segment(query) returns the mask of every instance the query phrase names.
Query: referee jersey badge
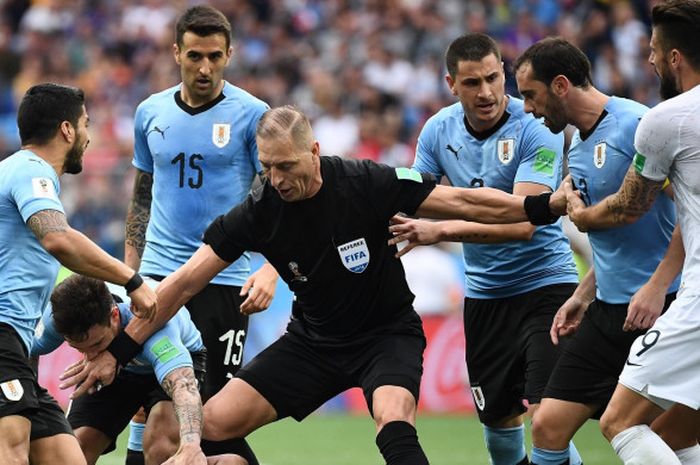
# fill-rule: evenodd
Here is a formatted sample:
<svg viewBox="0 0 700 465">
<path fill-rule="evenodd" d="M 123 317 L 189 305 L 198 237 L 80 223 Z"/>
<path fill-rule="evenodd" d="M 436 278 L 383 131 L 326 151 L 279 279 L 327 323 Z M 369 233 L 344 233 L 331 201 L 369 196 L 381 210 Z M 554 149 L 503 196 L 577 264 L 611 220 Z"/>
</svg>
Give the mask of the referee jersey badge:
<svg viewBox="0 0 700 465">
<path fill-rule="evenodd" d="M 230 138 L 230 124 L 220 123 L 214 123 L 212 131 L 212 141 L 217 148 L 222 148 L 226 146 L 229 142 Z"/>
<path fill-rule="evenodd" d="M 300 272 L 298 263 L 291 261 L 293 262 L 289 262 L 288 266 L 293 275 L 292 282 L 306 282 L 308 281 L 308 277 L 304 275 Z"/>
<path fill-rule="evenodd" d="M 1 383 L 0 382 L 0 387 L 4 395 L 8 400 L 13 401 L 19 401 L 23 397 L 24 391 L 19 379 L 15 379 Z"/>
<path fill-rule="evenodd" d="M 486 403 L 482 390 L 480 386 L 472 386 L 471 389 L 475 404 L 479 409 L 481 411 L 483 411 Z"/>
<path fill-rule="evenodd" d="M 336 247 L 341 259 L 341 260 L 346 269 L 354 273 L 362 273 L 368 266 L 370 259 L 370 254 L 366 242 L 364 238 L 359 238 Z"/>
<path fill-rule="evenodd" d="M 515 139 L 511 138 L 504 139 L 499 139 L 497 143 L 497 152 L 498 158 L 502 164 L 506 165 L 510 163 L 514 157 L 514 153 Z"/>
<path fill-rule="evenodd" d="M 605 164 L 606 158 L 606 142 L 601 142 L 603 143 L 596 144 L 594 148 L 593 160 L 596 168 L 601 168 Z"/>
</svg>

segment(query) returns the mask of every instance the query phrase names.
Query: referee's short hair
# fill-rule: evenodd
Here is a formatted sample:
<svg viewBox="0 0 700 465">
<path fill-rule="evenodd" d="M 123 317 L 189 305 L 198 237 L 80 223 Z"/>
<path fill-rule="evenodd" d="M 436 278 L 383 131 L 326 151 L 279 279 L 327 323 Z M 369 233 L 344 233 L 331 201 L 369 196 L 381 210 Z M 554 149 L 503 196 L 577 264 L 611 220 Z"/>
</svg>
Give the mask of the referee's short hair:
<svg viewBox="0 0 700 465">
<path fill-rule="evenodd" d="M 258 122 L 256 130 L 256 137 L 263 139 L 271 139 L 283 137 L 290 137 L 297 148 L 307 148 L 313 141 L 313 134 L 310 122 L 307 116 L 295 106 L 291 105 L 287 105 L 279 107 L 273 108 L 265 112 Z"/>
</svg>

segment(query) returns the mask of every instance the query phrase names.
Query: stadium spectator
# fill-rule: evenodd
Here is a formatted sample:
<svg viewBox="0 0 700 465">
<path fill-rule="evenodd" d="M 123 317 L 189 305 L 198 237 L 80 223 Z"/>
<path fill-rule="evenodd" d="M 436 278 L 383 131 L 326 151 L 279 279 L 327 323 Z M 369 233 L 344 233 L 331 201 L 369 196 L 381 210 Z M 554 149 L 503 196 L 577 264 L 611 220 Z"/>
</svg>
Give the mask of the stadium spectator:
<svg viewBox="0 0 700 465">
<path fill-rule="evenodd" d="M 523 398 L 536 410 L 559 353 L 548 336 L 552 319 L 559 307 L 572 295 L 578 279 L 570 248 L 559 223 L 538 228 L 529 223 L 513 225 L 486 225 L 463 221 L 435 222 L 395 218 L 391 231 L 409 236 L 409 243 L 400 253 L 407 253 L 417 245 L 447 241 L 462 242 L 466 277 L 464 312 L 467 367 L 472 391 L 492 463 L 496 465 L 528 464 L 525 447 L 523 415 L 527 410 Z M 465 34 L 453 41 L 446 52 L 447 84 L 459 101 L 441 110 L 425 124 L 418 141 L 413 169 L 439 177 L 446 176 L 452 185 L 466 187 L 490 187 L 520 195 L 532 195 L 556 189 L 561 181 L 563 136 L 553 134 L 532 116 L 524 113 L 522 101 L 505 94 L 505 74 L 498 45 L 487 34 Z M 572 443 L 572 464 L 580 463 Z"/>
<path fill-rule="evenodd" d="M 590 231 L 589 236 L 593 250 L 594 264 L 573 295 L 558 311 L 551 326 L 552 339 L 557 344 L 560 337 L 573 333 L 550 377 L 539 409 L 533 414 L 533 448 L 531 463 L 541 465 L 566 463 L 569 458 L 568 443 L 587 418 L 599 418 L 613 393 L 633 341 L 647 330 L 674 298 L 679 285 L 680 258 L 674 255 L 676 262 L 659 268 L 659 274 L 649 281 L 667 251 L 675 225 L 675 207 L 668 193 L 658 198 L 647 215 L 639 222 L 625 227 Z M 567 155 L 571 182 L 579 189 L 586 205 L 593 205 L 618 189 L 634 157 L 634 134 L 641 118 L 649 108 L 630 100 L 606 95 L 591 84 L 590 61 L 579 49 L 562 39 L 544 39 L 526 50 L 516 61 L 514 70 L 526 111 L 542 118 L 552 132 L 559 133 L 570 123 L 577 128 Z"/>
<path fill-rule="evenodd" d="M 137 107 L 135 118 L 134 165 L 136 169 L 133 194 L 126 218 L 125 262 L 158 281 L 180 267 L 200 247 L 202 233 L 212 220 L 243 200 L 260 168 L 255 140 L 255 126 L 267 107 L 265 103 L 223 80 L 223 72 L 232 55 L 230 22 L 219 11 L 207 6 L 196 6 L 185 11 L 177 21 L 174 54 L 181 71 L 182 83 L 151 96 Z M 278 273 L 268 264 L 250 277 L 250 256 L 246 253 L 236 262 L 212 279 L 210 284 L 185 304 L 202 336 L 207 353 L 205 384 L 202 391 L 204 401 L 219 391 L 241 366 L 248 327 L 248 313 L 260 311 L 268 307 L 274 293 Z M 225 444 L 202 443 L 206 456 L 230 451 L 244 456 L 251 465 L 257 463 L 253 453 L 243 439 Z M 152 433 L 147 429 L 146 438 Z"/>
<path fill-rule="evenodd" d="M 63 207 L 58 197 L 60 190 L 59 177 L 65 173 L 76 174 L 82 170 L 82 157 L 89 142 L 88 121 L 83 92 L 79 89 L 52 84 L 42 84 L 30 88 L 20 104 L 17 121 L 22 141 L 22 149 L 0 163 L 0 294 L 0 326 L 2 349 L 0 388 L 0 454 L 7 463 L 85 463 L 78 444 L 58 404 L 39 384 L 27 358 L 35 327 L 46 304 L 61 264 L 77 272 L 123 285 L 131 296 L 136 312 L 149 317 L 156 309 L 156 295 L 130 267 L 110 256 L 81 233 L 70 227 L 66 220 Z"/>
</svg>

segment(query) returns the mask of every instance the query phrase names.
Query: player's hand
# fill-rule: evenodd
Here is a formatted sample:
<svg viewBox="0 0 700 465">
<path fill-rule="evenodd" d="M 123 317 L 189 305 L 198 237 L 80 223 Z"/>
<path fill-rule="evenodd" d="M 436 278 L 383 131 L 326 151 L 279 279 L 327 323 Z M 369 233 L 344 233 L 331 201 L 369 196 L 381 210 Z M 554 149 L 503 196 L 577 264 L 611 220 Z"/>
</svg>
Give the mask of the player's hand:
<svg viewBox="0 0 700 465">
<path fill-rule="evenodd" d="M 207 459 L 199 446 L 192 443 L 183 443 L 177 451 L 176 454 L 169 458 L 163 465 L 207 465 Z"/>
<path fill-rule="evenodd" d="M 588 307 L 588 302 L 581 299 L 576 295 L 572 295 L 559 309 L 554 317 L 550 331 L 550 336 L 554 345 L 558 345 L 560 337 L 566 336 L 576 331 L 580 324 L 584 314 Z"/>
<path fill-rule="evenodd" d="M 112 383 L 117 373 L 117 362 L 110 352 L 102 351 L 91 360 L 83 359 L 69 366 L 59 378 L 62 382 L 59 386 L 60 389 L 66 389 L 78 385 L 77 389 L 69 396 L 74 399 L 86 393 L 91 394 L 97 391 L 103 387 Z"/>
<path fill-rule="evenodd" d="M 155 293 L 145 282 L 141 286 L 129 294 L 131 301 L 131 312 L 138 317 L 151 321 L 152 321 L 156 314 L 158 308 L 157 303 L 157 298 Z"/>
<path fill-rule="evenodd" d="M 439 232 L 440 228 L 438 223 L 424 220 L 413 219 L 396 215 L 391 218 L 391 224 L 388 230 L 394 235 L 388 242 L 389 245 L 395 245 L 404 241 L 409 241 L 405 246 L 394 255 L 398 258 L 404 255 L 414 248 L 420 245 L 429 245 L 434 244 L 440 241 Z"/>
<path fill-rule="evenodd" d="M 574 189 L 569 176 L 566 177 L 570 180 L 562 183 L 562 187 L 565 194 L 567 203 L 566 210 L 570 219 L 577 227 L 582 232 L 586 232 L 588 229 L 588 225 L 585 221 L 584 212 L 586 206 L 581 197 L 580 191 Z"/>
<path fill-rule="evenodd" d="M 633 296 L 628 307 L 627 316 L 623 325 L 623 331 L 630 331 L 647 329 L 651 327 L 661 314 L 664 306 L 666 296 L 665 289 L 661 289 L 646 282 Z"/>
<path fill-rule="evenodd" d="M 564 189 L 564 185 L 571 182 L 570 175 L 567 175 L 562 182 L 556 191 L 554 191 L 550 197 L 549 206 L 551 212 L 556 215 L 562 216 L 567 213 L 567 200 L 566 193 Z"/>
<path fill-rule="evenodd" d="M 266 262 L 259 270 L 252 274 L 244 284 L 241 289 L 240 296 L 247 296 L 240 307 L 240 312 L 246 315 L 248 315 L 266 310 L 269 306 L 274 296 L 279 275 L 273 266 Z"/>
</svg>

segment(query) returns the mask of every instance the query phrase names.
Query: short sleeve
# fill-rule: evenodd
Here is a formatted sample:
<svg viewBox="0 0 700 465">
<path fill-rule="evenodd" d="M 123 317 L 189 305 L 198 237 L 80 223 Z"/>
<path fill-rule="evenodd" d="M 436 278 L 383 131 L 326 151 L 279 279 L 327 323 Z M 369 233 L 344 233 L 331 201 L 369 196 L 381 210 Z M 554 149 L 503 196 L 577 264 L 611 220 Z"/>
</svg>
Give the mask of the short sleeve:
<svg viewBox="0 0 700 465">
<path fill-rule="evenodd" d="M 633 162 L 636 172 L 647 179 L 654 181 L 663 181 L 668 177 L 672 163 L 679 147 L 679 126 L 670 118 L 665 118 L 663 113 L 651 109 L 641 120 L 635 135 L 635 146 L 636 154 Z"/>
<path fill-rule="evenodd" d="M 31 160 L 15 173 L 13 186 L 11 190 L 13 198 L 22 217 L 25 222 L 34 214 L 42 210 L 55 210 L 64 213 L 64 210 L 58 196 L 60 189 L 58 178 L 54 170 L 49 165 Z"/>
<path fill-rule="evenodd" d="M 369 176 L 369 189 L 371 198 L 375 199 L 381 215 L 387 219 L 399 212 L 413 215 L 437 184 L 435 178 L 431 173 L 421 173 L 414 169 L 404 167 L 394 168 L 373 163 L 369 161 L 363 161 Z"/>
<path fill-rule="evenodd" d="M 50 353 L 57 349 L 64 341 L 63 337 L 58 332 L 55 327 L 51 312 L 51 307 L 49 304 L 44 311 L 41 319 L 35 330 L 34 338 L 31 349 L 30 356 L 38 356 Z"/>
<path fill-rule="evenodd" d="M 431 173 L 438 179 L 444 174 L 436 156 L 436 137 L 437 123 L 434 119 L 430 119 L 424 126 L 419 136 L 417 144 L 415 157 L 413 165 L 414 169 L 422 173 Z"/>
<path fill-rule="evenodd" d="M 531 120 L 523 131 L 519 149 L 520 154 L 520 163 L 513 183 L 524 182 L 541 184 L 555 190 L 558 186 L 561 179 L 564 138 L 563 134 L 554 134 L 538 120 Z"/>
<path fill-rule="evenodd" d="M 183 367 L 192 367 L 192 359 L 189 351 L 182 342 L 177 319 L 171 319 L 163 328 L 152 335 L 146 342 L 143 349 L 142 354 L 151 364 L 155 373 L 159 383 L 162 383 L 166 375 L 175 369 Z"/>
<path fill-rule="evenodd" d="M 142 103 L 137 108 L 134 120 L 134 157 L 132 163 L 139 170 L 149 173 L 153 173 L 153 160 L 147 140 L 146 133 L 147 129 L 145 126 L 145 111 Z"/>
</svg>

